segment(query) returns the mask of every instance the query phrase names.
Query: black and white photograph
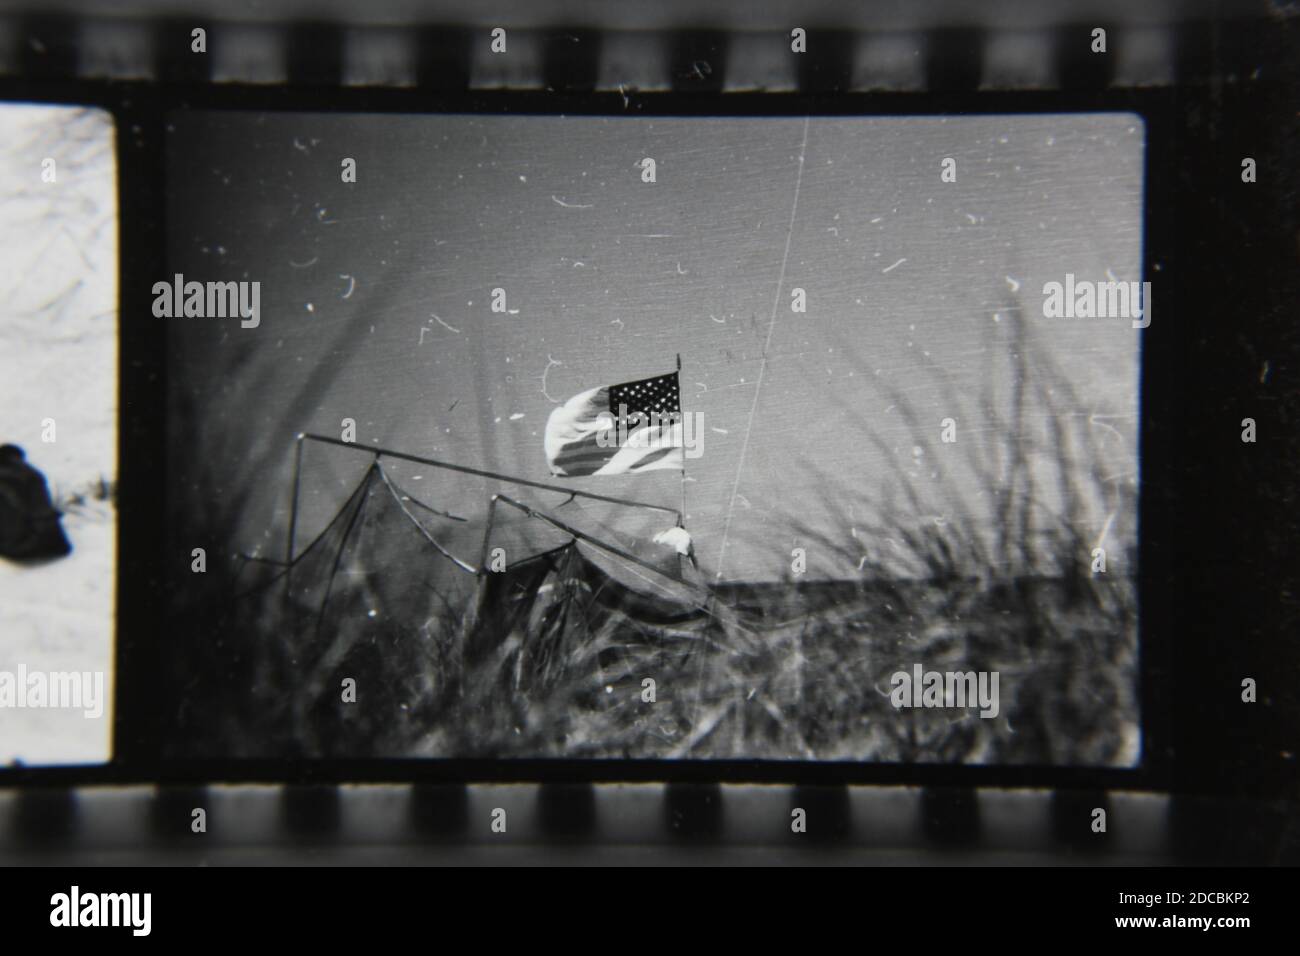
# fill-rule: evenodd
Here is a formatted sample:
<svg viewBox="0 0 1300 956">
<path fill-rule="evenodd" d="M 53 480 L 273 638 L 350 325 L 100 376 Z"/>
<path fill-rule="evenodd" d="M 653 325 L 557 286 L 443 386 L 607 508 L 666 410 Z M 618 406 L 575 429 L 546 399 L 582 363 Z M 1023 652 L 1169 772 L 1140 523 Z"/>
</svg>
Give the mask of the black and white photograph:
<svg viewBox="0 0 1300 956">
<path fill-rule="evenodd" d="M 0 767 L 105 763 L 111 755 L 117 528 L 116 495 L 118 419 L 117 192 L 113 117 L 99 109 L 19 103 L 0 103 L 0 390 Z"/>
<path fill-rule="evenodd" d="M 915 947 L 1165 929 L 1230 935 L 1266 927 L 1289 898 L 1264 871 L 1300 864 L 1300 441 L 1300 203 L 1300 1 L 807 0 L 366 0 L 0 0 L 0 871 L 7 938 L 212 940 L 285 932 L 338 949 L 427 923 L 428 905 L 409 906 L 411 867 L 864 867 L 874 940 Z M 824 899 L 821 923 L 862 910 Z M 488 903 L 526 926 L 527 902 Z"/>
<path fill-rule="evenodd" d="M 167 125 L 167 268 L 152 292 L 167 338 L 168 546 L 185 558 L 170 600 L 168 751 L 172 756 L 718 759 L 1133 767 L 1141 760 L 1137 609 L 1139 376 L 1143 331 L 1157 305 L 1142 281 L 1143 119 L 1125 112 L 867 118 L 381 115 L 194 110 L 170 114 Z"/>
</svg>

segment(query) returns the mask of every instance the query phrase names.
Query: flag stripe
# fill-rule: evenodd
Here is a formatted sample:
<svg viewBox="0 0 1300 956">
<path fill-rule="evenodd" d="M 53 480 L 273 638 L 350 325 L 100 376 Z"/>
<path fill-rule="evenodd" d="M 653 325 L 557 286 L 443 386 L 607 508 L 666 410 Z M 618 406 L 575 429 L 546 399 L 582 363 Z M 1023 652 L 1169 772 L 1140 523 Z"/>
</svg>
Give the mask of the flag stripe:
<svg viewBox="0 0 1300 956">
<path fill-rule="evenodd" d="M 630 466 L 631 470 L 640 470 L 652 464 L 667 455 L 679 449 L 673 448 L 663 448 L 655 450 L 651 455 L 644 458 Z"/>
<path fill-rule="evenodd" d="M 556 460 L 556 464 L 563 466 L 578 465 L 593 461 L 606 461 L 614 457 L 619 449 L 600 449 L 602 450 L 581 454 L 567 454 Z"/>
<path fill-rule="evenodd" d="M 596 439 L 592 439 L 566 447 L 554 460 L 554 464 L 564 464 L 574 460 L 591 457 L 598 455 L 606 458 L 610 457 L 617 451 L 617 447 L 602 447 L 597 444 Z"/>
<path fill-rule="evenodd" d="M 597 458 L 604 460 L 614 457 L 621 447 L 640 447 L 640 442 L 647 442 L 645 447 L 652 448 L 655 437 L 646 434 L 651 429 L 645 427 L 636 429 L 629 434 L 623 445 L 612 444 L 609 436 L 618 434 L 613 431 L 606 436 L 604 445 L 600 444 L 601 438 L 599 433 L 565 447 L 554 459 L 556 465 L 566 465 L 572 462 Z M 660 429 L 660 434 L 670 434 Z"/>
</svg>

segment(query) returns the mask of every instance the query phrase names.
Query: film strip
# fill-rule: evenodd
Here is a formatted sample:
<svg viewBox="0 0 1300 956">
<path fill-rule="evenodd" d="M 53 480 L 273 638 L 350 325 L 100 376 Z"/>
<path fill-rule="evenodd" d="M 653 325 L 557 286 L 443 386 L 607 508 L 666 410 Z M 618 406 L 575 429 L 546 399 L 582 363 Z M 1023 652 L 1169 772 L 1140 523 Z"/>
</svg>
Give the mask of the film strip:
<svg viewBox="0 0 1300 956">
<path fill-rule="evenodd" d="M 447 862 L 491 861 L 493 855 L 540 862 L 560 844 L 580 853 L 598 847 L 614 861 L 697 846 L 706 855 L 732 847 L 734 862 L 774 860 L 793 853 L 813 862 L 830 850 L 863 862 L 905 862 L 922 850 L 937 863 L 950 856 L 975 861 L 1046 861 L 1063 852 L 1099 862 L 1146 865 L 1177 859 L 1171 848 L 1186 820 L 1171 820 L 1168 798 L 1149 794 L 1091 795 L 1027 791 L 873 788 L 558 784 L 554 785 L 273 787 L 222 786 L 192 790 L 135 788 L 9 795 L 0 813 L 10 837 L 7 853 L 14 861 L 108 862 L 137 854 L 185 853 L 194 861 L 239 863 L 304 845 L 326 848 L 341 862 L 388 864 L 418 861 L 432 849 Z M 1074 825 L 1097 805 L 1126 823 L 1093 841 Z M 1199 847 L 1184 859 L 1192 863 L 1209 848 Z M 794 828 L 802 812 L 806 827 Z"/>
<path fill-rule="evenodd" d="M 1200 39 L 1185 35 L 1206 25 L 1185 27 L 1074 23 L 1030 29 L 842 30 L 838 29 L 611 31 L 577 27 L 551 29 L 446 25 L 382 28 L 327 24 L 228 23 L 204 20 L 156 22 L 93 20 L 36 16 L 6 21 L 4 73 L 31 78 L 322 87 L 577 92 L 828 93 L 1050 90 L 1163 87 L 1186 82 L 1209 68 Z M 1094 29 L 1106 30 L 1107 56 L 1095 56 L 1089 47 Z"/>
<path fill-rule="evenodd" d="M 878 865 L 933 863 L 1042 865 L 1061 860 L 1117 866 L 1289 864 L 1294 847 L 1288 810 L 1283 803 L 1179 797 L 1143 792 L 1092 793 L 1079 790 L 632 784 L 622 785 L 548 784 L 540 785 L 410 785 L 143 787 L 8 791 L 0 803 L 6 862 L 75 866 L 166 861 L 230 866 L 302 859 L 311 851 L 318 861 L 372 865 L 514 862 L 654 862 L 694 848 L 697 861 L 747 864 L 841 862 Z M 1115 825 L 1102 834 L 1078 824 L 1100 810 L 1105 810 Z"/>
<path fill-rule="evenodd" d="M 1300 853 L 1295 801 L 1295 690 L 1275 690 L 1265 705 L 1225 724 L 1226 706 L 1188 704 L 1232 694 L 1239 674 L 1260 676 L 1297 661 L 1281 637 L 1295 622 L 1295 572 L 1277 567 L 1281 539 L 1251 537 L 1268 522 L 1202 519 L 1224 538 L 1196 570 L 1175 561 L 1195 536 L 1155 520 L 1157 535 L 1142 542 L 1144 567 L 1179 567 L 1154 582 L 1143 601 L 1143 728 L 1149 747 L 1137 773 L 1030 768 L 902 766 L 849 770 L 804 765 L 672 771 L 644 763 L 610 771 L 475 763 L 450 769 L 376 770 L 354 763 L 323 770 L 304 764 L 242 766 L 228 760 L 149 773 L 146 705 L 131 697 L 157 676 L 121 670 L 114 761 L 106 768 L 6 769 L 0 779 L 0 855 L 11 861 L 107 862 L 162 857 L 237 863 L 319 849 L 338 862 L 412 862 L 449 849 L 460 862 L 550 858 L 559 850 L 623 861 L 646 847 L 740 862 L 815 860 L 840 852 L 862 862 L 942 861 L 956 854 L 992 862 L 1072 859 L 1125 863 L 1295 863 Z M 40 14 L 0 18 L 0 69 L 6 99 L 109 102 L 121 121 L 158 122 L 160 100 L 293 109 L 327 102 L 361 110 L 374 92 L 388 110 L 458 102 L 545 113 L 593 96 L 591 110 L 668 112 L 693 98 L 704 113 L 728 96 L 742 113 L 988 111 L 1135 103 L 1148 119 L 1159 113 L 1148 173 L 1147 263 L 1189 276 L 1210 268 L 1256 277 L 1252 285 L 1209 293 L 1200 307 L 1227 304 L 1255 316 L 1249 345 L 1231 352 L 1218 394 L 1183 390 L 1189 376 L 1216 365 L 1204 342 L 1157 340 L 1144 370 L 1144 409 L 1160 388 L 1201 422 L 1179 436 L 1200 439 L 1213 461 L 1189 480 L 1188 457 L 1165 432 L 1144 434 L 1144 519 L 1169 486 L 1183 488 L 1178 507 L 1207 491 L 1249 487 L 1273 505 L 1291 501 L 1296 445 L 1287 438 L 1250 462 L 1214 434 L 1243 416 L 1232 409 L 1251 402 L 1280 432 L 1295 410 L 1258 369 L 1293 346 L 1278 318 L 1287 286 L 1262 279 L 1281 253 L 1248 242 L 1262 233 L 1275 241 L 1295 223 L 1270 221 L 1270 193 L 1207 193 L 1196 210 L 1219 217 L 1214 243 L 1189 241 L 1198 212 L 1175 208 L 1189 190 L 1234 174 L 1237 142 L 1277 170 L 1295 158 L 1295 138 L 1278 125 L 1296 70 L 1282 66 L 1295 42 L 1276 19 L 1205 20 L 1155 25 L 1071 21 L 1034 28 L 807 29 L 803 54 L 792 51 L 792 29 L 662 31 L 442 23 L 399 27 L 84 19 Z M 124 210 L 159 164 L 156 142 L 120 167 Z M 156 224 L 124 227 L 123 269 L 162 239 Z M 1251 600 L 1265 602 L 1230 659 L 1212 635 L 1236 633 Z M 1183 626 L 1204 614 L 1197 638 L 1180 647 Z M 138 207 L 157 216 L 162 200 L 155 193 Z M 1100 808 L 1112 822 L 1106 833 L 1091 827 Z M 1100 26 L 1109 55 L 1090 49 Z M 1196 295 L 1178 290 L 1180 308 L 1192 308 Z M 1206 595 L 1226 590 L 1236 599 L 1218 603 Z M 1220 258 L 1237 241 L 1237 259 Z M 807 827 L 791 828 L 801 810 Z"/>
</svg>

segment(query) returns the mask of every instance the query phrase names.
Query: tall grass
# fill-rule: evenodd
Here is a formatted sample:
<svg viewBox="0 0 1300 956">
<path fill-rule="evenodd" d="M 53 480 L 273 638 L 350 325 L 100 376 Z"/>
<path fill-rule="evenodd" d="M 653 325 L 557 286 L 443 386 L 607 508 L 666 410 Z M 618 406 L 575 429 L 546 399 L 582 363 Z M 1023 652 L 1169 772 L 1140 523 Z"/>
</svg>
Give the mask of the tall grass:
<svg viewBox="0 0 1300 956">
<path fill-rule="evenodd" d="M 827 579 L 698 587 L 702 609 L 655 620 L 632 610 L 615 585 L 585 567 L 560 568 L 533 582 L 523 602 L 529 613 L 499 634 L 466 627 L 468 604 L 427 599 L 420 614 L 351 631 L 340 619 L 303 626 L 315 609 L 281 597 L 231 603 L 233 561 L 206 578 L 202 594 L 187 588 L 179 608 L 195 638 L 178 645 L 174 674 L 186 705 L 177 711 L 175 750 L 240 754 L 742 758 L 1105 765 L 1133 762 L 1137 724 L 1136 482 L 1104 474 L 1095 462 L 1114 460 L 1081 410 L 1086 406 L 1031 335 L 1016 303 L 1007 304 L 1012 370 L 1009 401 L 1000 408 L 990 392 L 968 397 L 940 381 L 950 408 L 972 407 L 994 427 L 995 439 L 940 448 L 936 430 L 900 391 L 885 389 L 913 445 L 930 461 L 961 455 L 929 488 L 907 480 L 907 464 L 868 420 L 857 423 L 896 476 L 873 493 L 822 474 L 821 485 L 841 509 L 838 534 L 807 527 L 793 530 L 845 574 Z M 927 670 L 998 672 L 999 714 L 985 719 L 971 709 L 894 709 L 890 676 L 917 663 Z M 243 500 L 227 496 L 226 512 L 204 513 L 212 541 L 233 524 Z M 1096 515 L 1107 514 L 1108 571 L 1094 574 L 1092 548 L 1102 537 Z M 339 686 L 349 675 L 361 688 L 357 704 L 341 704 Z M 992 518 L 972 507 L 972 486 L 990 494 Z M 362 591 L 346 612 L 358 615 L 369 597 Z M 943 521 L 933 520 L 936 493 L 942 500 Z M 654 680 L 654 701 L 646 700 L 645 679 Z M 1047 426 L 1028 426 L 1034 408 Z M 1129 449 L 1137 436 L 1120 434 Z"/>
</svg>

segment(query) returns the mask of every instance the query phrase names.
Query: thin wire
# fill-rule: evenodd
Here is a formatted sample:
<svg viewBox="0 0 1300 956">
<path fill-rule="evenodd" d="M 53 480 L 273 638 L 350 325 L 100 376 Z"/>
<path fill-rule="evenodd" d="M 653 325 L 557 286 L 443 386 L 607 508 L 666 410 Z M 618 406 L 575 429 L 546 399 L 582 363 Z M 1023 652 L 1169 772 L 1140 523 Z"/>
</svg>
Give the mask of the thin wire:
<svg viewBox="0 0 1300 956">
<path fill-rule="evenodd" d="M 436 550 L 463 570 L 471 574 L 476 574 L 477 570 L 472 566 L 458 558 L 440 544 L 424 527 L 406 507 L 399 492 L 389 479 L 381 465 L 376 465 L 375 467 L 389 492 L 403 513 Z"/>
<path fill-rule="evenodd" d="M 768 361 L 768 348 L 772 338 L 782 292 L 796 215 L 804 165 L 810 118 L 806 116 L 804 126 L 793 199 L 786 240 L 773 302 L 772 313 L 762 355 L 762 359 L 756 383 L 731 495 L 729 501 L 717 563 L 716 576 L 721 578 L 725 561 L 725 551 L 739 486 L 759 396 Z"/>
<path fill-rule="evenodd" d="M 312 433 L 305 433 L 303 438 L 340 447 L 357 450 L 384 457 L 414 462 L 466 474 L 500 480 L 510 483 L 617 504 L 674 514 L 678 513 L 674 508 L 592 493 L 575 489 L 511 476 L 408 454 L 390 449 L 360 445 Z"/>
</svg>

